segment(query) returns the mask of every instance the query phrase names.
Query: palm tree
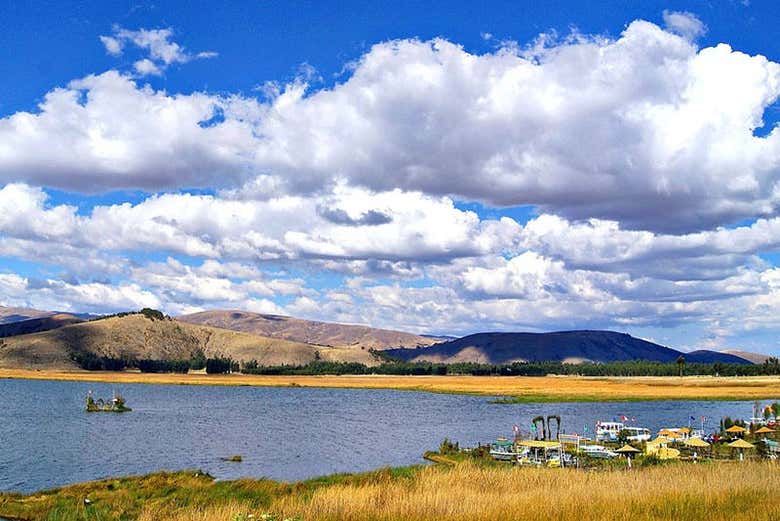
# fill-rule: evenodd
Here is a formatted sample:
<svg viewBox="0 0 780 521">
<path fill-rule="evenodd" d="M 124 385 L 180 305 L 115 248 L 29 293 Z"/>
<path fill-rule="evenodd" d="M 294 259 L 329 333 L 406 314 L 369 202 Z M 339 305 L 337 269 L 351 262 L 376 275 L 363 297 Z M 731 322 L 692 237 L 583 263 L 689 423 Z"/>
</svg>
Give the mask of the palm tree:
<svg viewBox="0 0 780 521">
<path fill-rule="evenodd" d="M 683 376 L 683 372 L 684 366 L 686 362 L 684 356 L 680 355 L 677 359 L 676 361 L 678 368 L 678 374 L 681 378 Z"/>
</svg>

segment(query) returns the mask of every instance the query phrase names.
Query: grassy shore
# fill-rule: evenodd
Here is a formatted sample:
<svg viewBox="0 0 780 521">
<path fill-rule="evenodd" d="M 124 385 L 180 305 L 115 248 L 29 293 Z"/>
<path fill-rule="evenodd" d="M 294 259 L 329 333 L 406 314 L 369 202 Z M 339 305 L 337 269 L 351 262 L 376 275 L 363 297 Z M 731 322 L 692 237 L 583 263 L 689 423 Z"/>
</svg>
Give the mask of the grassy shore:
<svg viewBox="0 0 780 521">
<path fill-rule="evenodd" d="M 263 480 L 216 482 L 206 475 L 190 472 L 154 474 L 136 478 L 114 479 L 77 485 L 27 496 L 0 494 L 0 515 L 17 519 L 66 520 L 95 520 L 242 521 L 250 519 L 293 519 L 305 521 L 334 520 L 390 520 L 429 521 L 462 520 L 479 521 L 515 519 L 534 520 L 561 519 L 599 520 L 626 519 L 708 519 L 713 520 L 770 519 L 780 514 L 780 472 L 777 464 L 760 462 L 676 464 L 630 470 L 585 471 L 525 468 L 461 462 L 451 466 L 416 467 L 384 470 L 358 475 L 341 475 L 292 484 Z"/>
<path fill-rule="evenodd" d="M 742 400 L 777 399 L 780 395 L 780 377 L 730 377 L 726 378 L 704 377 L 589 377 L 563 376 L 533 377 L 453 376 L 392 376 L 378 375 L 344 376 L 268 376 L 260 375 L 152 374 L 133 372 L 90 372 L 38 371 L 14 369 L 0 369 L 0 378 L 56 380 L 134 384 L 162 384 L 284 387 L 296 386 L 303 387 L 385 389 L 498 396 L 507 397 L 509 402 L 673 400 Z"/>
</svg>

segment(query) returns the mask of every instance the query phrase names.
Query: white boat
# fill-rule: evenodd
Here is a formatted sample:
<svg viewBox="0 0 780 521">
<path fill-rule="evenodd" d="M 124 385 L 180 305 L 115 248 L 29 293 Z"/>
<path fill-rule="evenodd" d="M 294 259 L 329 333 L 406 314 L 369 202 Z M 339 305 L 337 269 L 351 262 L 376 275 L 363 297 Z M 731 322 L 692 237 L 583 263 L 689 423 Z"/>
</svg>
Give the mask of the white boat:
<svg viewBox="0 0 780 521">
<path fill-rule="evenodd" d="M 636 442 L 640 442 L 649 441 L 651 438 L 651 434 L 650 430 L 646 428 L 630 426 L 626 426 L 624 429 L 629 435 L 625 438 L 629 441 Z"/>
<path fill-rule="evenodd" d="M 518 453 L 515 449 L 515 444 L 505 438 L 501 438 L 491 444 L 489 453 L 495 460 L 506 461 L 514 461 L 518 458 Z"/>
<path fill-rule="evenodd" d="M 651 433 L 649 429 L 641 427 L 628 426 L 621 422 L 603 422 L 599 421 L 596 425 L 596 441 L 607 442 L 617 442 L 622 431 L 626 431 L 626 440 L 632 442 L 643 442 L 651 439 Z"/>
<path fill-rule="evenodd" d="M 581 445 L 579 449 L 585 454 L 590 457 L 604 459 L 609 459 L 617 457 L 619 453 L 609 450 L 608 448 L 601 445 Z"/>
</svg>

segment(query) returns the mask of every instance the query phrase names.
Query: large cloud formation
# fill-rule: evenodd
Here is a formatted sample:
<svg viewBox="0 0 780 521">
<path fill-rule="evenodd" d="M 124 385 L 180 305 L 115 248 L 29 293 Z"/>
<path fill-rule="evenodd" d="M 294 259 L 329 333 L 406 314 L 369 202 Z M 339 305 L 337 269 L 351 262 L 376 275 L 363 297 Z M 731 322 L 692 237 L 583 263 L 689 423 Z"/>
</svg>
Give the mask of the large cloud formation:
<svg viewBox="0 0 780 521">
<path fill-rule="evenodd" d="M 763 128 L 763 113 L 780 96 L 780 66 L 761 56 L 749 56 L 724 45 L 699 49 L 694 42 L 707 28 L 691 14 L 665 12 L 666 30 L 646 21 L 632 22 L 616 40 L 575 34 L 561 40 L 545 35 L 527 47 L 508 43 L 491 53 L 472 54 L 450 41 L 399 40 L 378 44 L 350 66 L 348 78 L 332 87 L 312 91 L 304 76 L 286 85 L 266 84 L 263 98 L 202 93 L 172 94 L 141 83 L 133 74 L 113 71 L 88 76 L 48 92 L 36 113 L 20 112 L 0 119 L 0 245 L 5 255 L 41 267 L 38 274 L 0 273 L 0 298 L 4 304 L 98 311 L 150 305 L 175 313 L 210 307 L 232 307 L 441 333 L 465 333 L 480 329 L 603 327 L 676 327 L 694 322 L 704 331 L 696 344 L 714 348 L 746 332 L 779 328 L 780 272 L 762 255 L 780 249 L 780 130 Z M 118 30 L 102 39 L 108 53 L 119 54 L 131 43 L 147 51 L 161 67 L 195 58 L 170 41 L 170 32 Z M 97 204 L 85 211 L 49 200 L 48 187 L 89 194 L 129 188 L 158 193 L 133 203 Z M 538 211 L 525 223 L 506 217 L 489 218 L 464 208 L 464 200 L 500 210 L 504 206 L 531 205 Z M 186 193 L 197 187 L 209 189 L 210 195 Z"/>
<path fill-rule="evenodd" d="M 761 56 L 747 56 L 724 44 L 699 50 L 690 39 L 637 20 L 616 40 L 578 36 L 525 49 L 509 46 L 477 56 L 448 41 L 401 40 L 378 44 L 353 64 L 350 78 L 332 88 L 309 92 L 303 79 L 283 87 L 268 101 L 201 94 L 173 95 L 136 84 L 130 77 L 113 72 L 84 78 L 47 94 L 38 113 L 18 113 L 0 120 L 0 179 L 86 191 L 117 188 L 165 189 L 186 187 L 237 185 L 264 174 L 277 180 L 273 185 L 295 193 L 318 191 L 340 180 L 382 191 L 396 188 L 481 201 L 497 206 L 531 204 L 573 219 L 596 217 L 619 221 L 629 227 L 668 231 L 692 230 L 774 213 L 780 193 L 777 183 L 780 158 L 780 136 L 774 128 L 766 135 L 756 135 L 765 110 L 780 95 L 780 66 Z"/>
</svg>

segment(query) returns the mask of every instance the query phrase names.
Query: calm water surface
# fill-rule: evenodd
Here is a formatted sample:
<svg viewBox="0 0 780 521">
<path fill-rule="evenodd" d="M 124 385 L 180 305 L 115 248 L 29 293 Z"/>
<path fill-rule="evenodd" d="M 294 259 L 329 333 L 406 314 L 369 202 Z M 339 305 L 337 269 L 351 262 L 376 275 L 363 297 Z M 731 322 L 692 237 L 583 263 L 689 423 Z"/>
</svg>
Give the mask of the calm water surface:
<svg viewBox="0 0 780 521">
<path fill-rule="evenodd" d="M 564 432 L 581 432 L 585 424 L 592 430 L 596 419 L 608 420 L 623 414 L 637 419 L 637 424 L 656 430 L 664 426 L 687 424 L 689 416 L 712 418 L 708 426 L 714 428 L 721 416 L 750 417 L 752 402 L 701 402 L 679 401 L 627 403 L 583 403 L 492 405 L 487 397 L 379 390 L 141 385 L 123 385 L 119 389 L 134 412 L 125 414 L 83 413 L 85 393 L 91 388 L 99 396 L 110 397 L 115 386 L 108 384 L 14 380 L 0 380 L 0 491 L 29 491 L 99 478 L 144 473 L 158 470 L 201 469 L 223 480 L 244 477 L 266 477 L 283 480 L 299 480 L 329 473 L 363 471 L 381 467 L 420 463 L 423 451 L 435 449 L 445 436 L 467 446 L 490 441 L 501 435 L 511 436 L 513 423 L 527 431 L 531 418 L 539 414 L 561 414 Z M 243 463 L 221 462 L 220 457 L 242 454 Z"/>
</svg>

